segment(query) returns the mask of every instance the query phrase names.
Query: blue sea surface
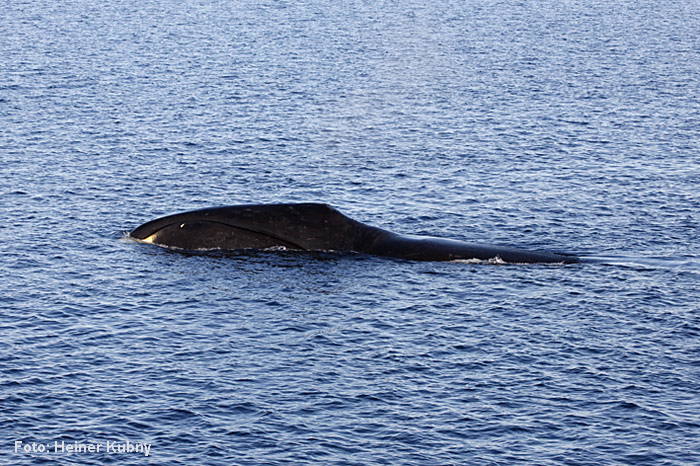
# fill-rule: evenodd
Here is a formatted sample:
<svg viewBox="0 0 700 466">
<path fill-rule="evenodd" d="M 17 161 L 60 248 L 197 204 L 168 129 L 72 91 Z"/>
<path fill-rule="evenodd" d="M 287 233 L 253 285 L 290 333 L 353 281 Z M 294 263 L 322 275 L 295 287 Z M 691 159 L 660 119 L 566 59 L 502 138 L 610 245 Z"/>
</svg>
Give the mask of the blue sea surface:
<svg viewBox="0 0 700 466">
<path fill-rule="evenodd" d="M 4 0 L 0 14 L 0 464 L 104 465 L 700 465 L 700 3 L 691 0 L 359 1 L 67 0 Z M 347 254 L 274 252 L 180 253 L 130 241 L 125 234 L 143 222 L 174 212 L 219 205 L 271 202 L 326 202 L 362 222 L 399 232 L 580 254 L 585 260 L 575 266 L 414 262 Z M 151 445 L 149 452 L 105 451 L 108 442 Z M 68 451 L 55 445 L 103 445 L 101 452 Z"/>
</svg>

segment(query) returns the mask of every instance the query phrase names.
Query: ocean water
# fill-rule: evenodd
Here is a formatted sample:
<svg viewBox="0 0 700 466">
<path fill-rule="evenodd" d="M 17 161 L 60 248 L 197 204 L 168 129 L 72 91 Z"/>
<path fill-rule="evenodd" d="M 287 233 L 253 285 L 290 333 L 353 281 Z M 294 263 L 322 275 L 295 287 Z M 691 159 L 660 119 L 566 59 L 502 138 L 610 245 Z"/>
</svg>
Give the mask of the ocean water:
<svg viewBox="0 0 700 466">
<path fill-rule="evenodd" d="M 700 465 L 700 41 L 700 3 L 690 0 L 642 1 L 305 1 L 125 0 L 121 2 L 5 0 L 0 15 L 0 464 L 335 465 Z M 585 262 L 567 266 L 409 262 L 357 255 L 270 252 L 183 254 L 129 241 L 124 234 L 149 219 L 184 210 L 227 204 L 324 201 L 359 221 L 401 232 L 580 254 Z"/>
</svg>

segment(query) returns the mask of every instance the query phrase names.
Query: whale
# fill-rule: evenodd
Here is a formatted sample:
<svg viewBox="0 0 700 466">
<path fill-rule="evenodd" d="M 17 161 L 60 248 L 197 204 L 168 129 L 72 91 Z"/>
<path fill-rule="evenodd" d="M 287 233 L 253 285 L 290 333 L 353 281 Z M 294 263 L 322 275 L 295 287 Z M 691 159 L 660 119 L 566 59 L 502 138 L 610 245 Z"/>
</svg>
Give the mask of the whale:
<svg viewBox="0 0 700 466">
<path fill-rule="evenodd" d="M 321 203 L 288 203 L 284 204 L 258 204 L 215 207 L 178 213 L 149 221 L 135 228 L 129 235 L 133 240 L 176 250 L 195 251 L 221 250 L 225 251 L 248 250 L 277 250 L 347 252 L 414 261 L 493 261 L 509 263 L 551 263 L 570 264 L 579 262 L 579 258 L 572 254 L 525 250 L 517 248 L 475 244 L 453 239 L 400 234 L 351 219 L 330 205 Z"/>
</svg>

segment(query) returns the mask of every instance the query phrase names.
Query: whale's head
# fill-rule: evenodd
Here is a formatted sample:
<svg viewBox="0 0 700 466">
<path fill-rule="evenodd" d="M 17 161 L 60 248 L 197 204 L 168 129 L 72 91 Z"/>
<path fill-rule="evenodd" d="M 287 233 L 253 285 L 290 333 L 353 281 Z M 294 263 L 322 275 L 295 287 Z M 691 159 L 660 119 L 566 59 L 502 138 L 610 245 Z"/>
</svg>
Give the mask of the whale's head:
<svg viewBox="0 0 700 466">
<path fill-rule="evenodd" d="M 129 236 L 138 241 L 175 249 L 194 250 L 214 250 L 259 249 L 280 248 L 296 250 L 321 250 L 340 249 L 347 246 L 341 243 L 348 236 L 345 226 L 349 220 L 327 204 L 299 204 L 246 205 L 210 208 L 181 213 L 160 218 L 146 223 L 133 230 Z"/>
</svg>

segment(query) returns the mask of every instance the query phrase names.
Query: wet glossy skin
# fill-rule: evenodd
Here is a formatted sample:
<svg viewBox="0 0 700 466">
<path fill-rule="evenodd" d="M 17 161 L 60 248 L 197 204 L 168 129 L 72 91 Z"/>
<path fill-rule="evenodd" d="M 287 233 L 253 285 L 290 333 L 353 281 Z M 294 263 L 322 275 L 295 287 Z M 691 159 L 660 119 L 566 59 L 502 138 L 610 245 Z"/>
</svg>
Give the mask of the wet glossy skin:
<svg viewBox="0 0 700 466">
<path fill-rule="evenodd" d="M 517 263 L 578 263 L 576 256 L 523 250 L 512 248 L 469 244 L 461 241 L 429 237 L 402 235 L 361 223 L 347 217 L 328 205 L 309 203 L 305 204 L 279 204 L 230 206 L 191 211 L 160 218 L 144 224 L 135 229 L 130 236 L 136 240 L 161 246 L 186 250 L 201 250 L 216 249 L 223 250 L 284 248 L 293 250 L 312 251 L 349 251 L 380 256 L 422 261 L 483 260 L 498 258 L 506 262 Z"/>
</svg>

